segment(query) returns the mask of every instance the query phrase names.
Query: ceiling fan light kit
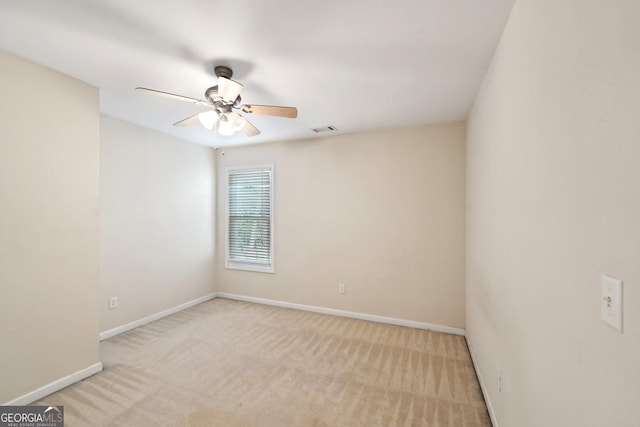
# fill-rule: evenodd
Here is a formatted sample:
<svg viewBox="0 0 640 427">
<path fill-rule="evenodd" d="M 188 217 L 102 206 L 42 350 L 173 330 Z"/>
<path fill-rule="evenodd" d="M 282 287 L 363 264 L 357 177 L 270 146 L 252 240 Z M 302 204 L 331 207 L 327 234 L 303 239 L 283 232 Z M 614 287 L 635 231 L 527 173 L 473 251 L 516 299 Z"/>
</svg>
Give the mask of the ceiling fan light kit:
<svg viewBox="0 0 640 427">
<path fill-rule="evenodd" d="M 243 116 L 232 109 L 239 109 L 246 114 L 258 114 L 290 118 L 297 118 L 297 108 L 291 107 L 260 105 L 241 105 L 241 98 L 240 93 L 243 87 L 241 83 L 231 80 L 234 72 L 227 66 L 216 66 L 214 70 L 218 80 L 218 85 L 208 88 L 205 92 L 205 100 L 202 100 L 141 87 L 136 88 L 136 90 L 176 100 L 180 100 L 201 106 L 205 106 L 209 109 L 174 123 L 174 126 L 189 126 L 197 122 L 207 129 L 212 130 L 217 126 L 217 133 L 224 136 L 230 136 L 241 130 L 248 136 L 256 136 L 261 132 Z"/>
<path fill-rule="evenodd" d="M 234 131 L 238 131 L 242 129 L 244 127 L 246 120 L 244 117 L 239 114 L 235 112 L 232 112 L 226 115 L 227 118 L 232 124 Z"/>
<path fill-rule="evenodd" d="M 218 129 L 218 133 L 221 135 L 225 136 L 229 136 L 233 135 L 234 131 L 232 123 L 228 119 L 222 118 L 219 122 Z"/>
<path fill-rule="evenodd" d="M 215 111 L 211 110 L 207 110 L 198 114 L 198 118 L 200 122 L 205 128 L 212 131 L 214 127 L 219 118 Z"/>
</svg>

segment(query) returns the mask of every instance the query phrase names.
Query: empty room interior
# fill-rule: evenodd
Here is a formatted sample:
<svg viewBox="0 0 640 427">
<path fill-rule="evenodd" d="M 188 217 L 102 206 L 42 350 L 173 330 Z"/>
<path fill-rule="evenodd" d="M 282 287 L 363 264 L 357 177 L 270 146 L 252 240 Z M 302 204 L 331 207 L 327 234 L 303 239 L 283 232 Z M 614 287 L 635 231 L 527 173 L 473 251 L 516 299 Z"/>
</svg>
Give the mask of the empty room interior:
<svg viewBox="0 0 640 427">
<path fill-rule="evenodd" d="M 168 1 L 0 1 L 0 402 L 4 406 L 61 406 L 67 425 L 350 426 L 634 427 L 640 425 L 640 28 L 640 1 L 587 2 L 580 0 L 401 0 L 397 2 Z"/>
</svg>

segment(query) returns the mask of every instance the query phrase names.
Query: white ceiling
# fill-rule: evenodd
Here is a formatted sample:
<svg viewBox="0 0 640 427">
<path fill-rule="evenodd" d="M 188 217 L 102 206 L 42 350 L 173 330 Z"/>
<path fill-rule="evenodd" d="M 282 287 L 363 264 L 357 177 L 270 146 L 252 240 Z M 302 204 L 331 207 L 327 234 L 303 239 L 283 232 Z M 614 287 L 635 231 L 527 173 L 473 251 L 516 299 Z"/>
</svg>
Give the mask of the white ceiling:
<svg viewBox="0 0 640 427">
<path fill-rule="evenodd" d="M 100 108 L 103 113 L 192 142 L 219 147 L 243 143 L 318 137 L 309 129 L 334 124 L 343 133 L 465 120 L 515 0 L 398 0 L 394 1 L 330 0 L 321 1 L 291 0 L 220 1 L 216 0 L 4 0 L 0 2 L 0 47 L 100 88 Z M 234 79 L 244 84 L 243 103 L 295 106 L 300 111 L 297 119 L 253 115 L 247 116 L 263 133 L 250 139 L 240 132 L 229 138 L 195 125 L 184 129 L 171 124 L 202 109 L 190 104 L 133 91 L 140 85 L 204 100 L 204 90 L 216 83 L 213 65 L 229 65 L 234 71 Z"/>
</svg>

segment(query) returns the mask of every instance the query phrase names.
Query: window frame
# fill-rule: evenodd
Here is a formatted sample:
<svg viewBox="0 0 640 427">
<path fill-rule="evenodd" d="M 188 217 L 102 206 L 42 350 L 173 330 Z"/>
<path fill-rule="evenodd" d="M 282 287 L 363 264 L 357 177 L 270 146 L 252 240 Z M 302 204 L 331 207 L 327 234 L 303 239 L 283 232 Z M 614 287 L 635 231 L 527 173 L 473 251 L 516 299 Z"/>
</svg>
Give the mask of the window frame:
<svg viewBox="0 0 640 427">
<path fill-rule="evenodd" d="M 275 210 L 274 201 L 275 176 L 273 163 L 241 166 L 230 166 L 225 168 L 225 268 L 229 269 L 256 272 L 275 273 L 274 262 L 274 227 L 274 214 Z M 259 171 L 269 170 L 270 174 L 270 256 L 270 264 L 262 264 L 238 261 L 230 259 L 230 249 L 229 200 L 229 178 L 234 172 L 243 171 Z"/>
</svg>

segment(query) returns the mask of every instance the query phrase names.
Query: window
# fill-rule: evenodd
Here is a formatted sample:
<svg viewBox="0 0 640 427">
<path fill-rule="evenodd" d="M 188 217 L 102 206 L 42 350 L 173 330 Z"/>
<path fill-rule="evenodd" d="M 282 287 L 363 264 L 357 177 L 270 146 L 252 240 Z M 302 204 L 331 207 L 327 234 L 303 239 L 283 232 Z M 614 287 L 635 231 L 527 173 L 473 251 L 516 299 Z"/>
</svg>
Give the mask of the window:
<svg viewBox="0 0 640 427">
<path fill-rule="evenodd" d="M 235 167 L 227 169 L 227 233 L 226 264 L 227 268 L 274 273 L 273 258 L 273 165 L 263 165 L 248 167 Z"/>
</svg>

